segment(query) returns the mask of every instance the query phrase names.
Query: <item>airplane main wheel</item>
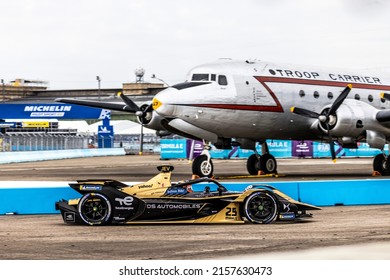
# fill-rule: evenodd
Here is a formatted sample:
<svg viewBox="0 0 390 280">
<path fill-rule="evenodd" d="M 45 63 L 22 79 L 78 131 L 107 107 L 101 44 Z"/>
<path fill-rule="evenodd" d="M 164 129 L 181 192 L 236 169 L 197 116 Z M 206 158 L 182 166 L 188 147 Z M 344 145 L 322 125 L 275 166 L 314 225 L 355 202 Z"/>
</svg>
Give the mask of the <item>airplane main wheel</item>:
<svg viewBox="0 0 390 280">
<path fill-rule="evenodd" d="M 252 154 L 247 160 L 247 170 L 250 175 L 257 175 L 259 170 L 259 160 L 257 155 L 256 154 Z"/>
<path fill-rule="evenodd" d="M 266 174 L 270 174 L 277 173 L 277 163 L 275 157 L 270 154 L 265 154 L 261 156 L 260 163 L 260 170 L 264 172 Z"/>
<path fill-rule="evenodd" d="M 211 178 L 213 175 L 214 168 L 211 159 L 209 161 L 208 158 L 206 155 L 201 155 L 197 157 L 196 157 L 192 165 L 192 170 L 193 174 L 198 176 L 201 177 L 206 177 Z"/>
<path fill-rule="evenodd" d="M 254 192 L 246 199 L 244 203 L 243 208 L 244 215 L 249 222 L 260 224 L 267 224 L 272 222 L 276 219 L 278 211 L 278 205 L 276 200 L 274 196 L 267 192 Z"/>
<path fill-rule="evenodd" d="M 108 223 L 111 221 L 112 213 L 111 204 L 107 197 L 101 194 L 97 193 L 88 193 L 83 196 L 80 200 L 78 204 L 78 211 L 82 220 L 87 224 L 92 225 L 103 225 Z"/>
<path fill-rule="evenodd" d="M 379 154 L 375 156 L 373 163 L 373 170 L 379 172 L 382 176 L 386 176 L 390 175 L 390 166 L 389 162 L 383 154 Z"/>
</svg>

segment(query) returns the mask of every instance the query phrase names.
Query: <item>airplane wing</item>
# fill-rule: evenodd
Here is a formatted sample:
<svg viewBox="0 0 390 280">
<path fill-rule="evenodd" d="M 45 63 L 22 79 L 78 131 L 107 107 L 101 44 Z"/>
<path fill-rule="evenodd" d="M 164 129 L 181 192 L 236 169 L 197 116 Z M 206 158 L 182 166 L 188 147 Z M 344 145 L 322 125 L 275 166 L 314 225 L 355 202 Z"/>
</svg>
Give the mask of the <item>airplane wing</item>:
<svg viewBox="0 0 390 280">
<path fill-rule="evenodd" d="M 73 99 L 59 98 L 54 100 L 57 102 L 66 103 L 79 105 L 92 107 L 106 109 L 118 111 L 123 111 L 131 113 L 135 113 L 139 110 L 124 103 L 116 103 L 97 101 L 83 100 Z"/>
</svg>

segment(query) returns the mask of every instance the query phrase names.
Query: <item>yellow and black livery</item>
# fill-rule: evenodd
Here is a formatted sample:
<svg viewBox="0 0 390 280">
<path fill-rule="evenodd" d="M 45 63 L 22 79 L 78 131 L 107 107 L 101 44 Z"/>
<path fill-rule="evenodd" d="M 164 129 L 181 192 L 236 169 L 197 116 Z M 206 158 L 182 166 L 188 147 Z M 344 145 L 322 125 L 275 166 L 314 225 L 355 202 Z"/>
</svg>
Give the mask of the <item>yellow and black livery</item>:
<svg viewBox="0 0 390 280">
<path fill-rule="evenodd" d="M 208 178 L 202 178 L 171 184 L 171 175 L 174 166 L 158 166 L 160 173 L 145 183 L 129 185 L 113 180 L 81 180 L 68 185 L 81 194 L 81 198 L 57 202 L 55 206 L 61 213 L 65 223 L 78 223 L 90 225 L 158 223 L 222 223 L 237 224 L 247 222 L 265 224 L 278 220 L 293 220 L 311 217 L 306 211 L 321 209 L 315 206 L 299 202 L 270 186 L 264 185 L 250 185 L 242 192 L 229 191 L 218 181 Z M 193 191 L 192 186 L 196 184 L 202 187 L 202 191 Z"/>
</svg>

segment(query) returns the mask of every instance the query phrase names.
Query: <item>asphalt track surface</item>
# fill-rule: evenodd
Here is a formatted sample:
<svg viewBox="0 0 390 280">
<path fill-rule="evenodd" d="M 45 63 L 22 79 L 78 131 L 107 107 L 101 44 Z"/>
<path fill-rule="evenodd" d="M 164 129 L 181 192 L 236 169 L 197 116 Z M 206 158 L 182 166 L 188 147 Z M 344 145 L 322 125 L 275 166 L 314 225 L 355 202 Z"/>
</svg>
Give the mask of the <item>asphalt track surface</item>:
<svg viewBox="0 0 390 280">
<path fill-rule="evenodd" d="M 51 181 L 73 181 L 78 179 L 101 178 L 106 178 L 124 181 L 144 181 L 154 176 L 157 172 L 156 166 L 161 165 L 172 165 L 175 167 L 172 178 L 173 181 L 186 180 L 192 178 L 191 165 L 188 160 L 160 160 L 158 155 L 147 155 L 139 156 L 129 155 L 127 156 L 115 156 L 71 159 L 7 164 L 0 165 L 0 180 L 32 181 L 36 180 Z M 247 176 L 246 165 L 246 160 L 241 159 L 225 160 L 213 160 L 216 178 L 225 181 L 245 181 L 300 180 L 363 179 L 372 178 L 372 158 L 361 158 L 357 159 L 338 159 L 335 164 L 329 159 L 278 159 L 278 177 L 267 177 Z"/>
<path fill-rule="evenodd" d="M 129 225 L 96 227 L 68 225 L 64 224 L 60 215 L 52 215 L 0 216 L 0 259 L 7 260 L 11 259 L 22 260 L 45 259 L 63 260 L 68 259 L 112 259 L 116 260 L 157 259 L 191 259 L 240 258 L 255 259 L 259 258 L 286 259 L 390 259 L 390 205 L 376 205 L 374 206 L 349 206 L 325 207 L 319 211 L 313 211 L 314 218 L 306 222 L 278 222 L 266 225 Z M 161 164 L 170 164 L 175 166 L 173 181 L 191 178 L 191 167 L 187 161 L 160 161 L 158 156 L 144 155 L 74 159 L 0 165 L 0 180 L 73 181 L 77 179 L 98 178 L 109 178 L 125 181 L 144 181 L 155 175 L 157 171 L 155 167 Z M 323 159 L 287 159 L 278 161 L 280 177 L 257 177 L 245 178 L 245 160 L 218 160 L 214 162 L 217 177 L 229 181 L 246 181 L 299 180 L 352 179 L 364 179 L 371 178 L 372 159 L 343 159 L 334 164 L 329 160 Z"/>
</svg>

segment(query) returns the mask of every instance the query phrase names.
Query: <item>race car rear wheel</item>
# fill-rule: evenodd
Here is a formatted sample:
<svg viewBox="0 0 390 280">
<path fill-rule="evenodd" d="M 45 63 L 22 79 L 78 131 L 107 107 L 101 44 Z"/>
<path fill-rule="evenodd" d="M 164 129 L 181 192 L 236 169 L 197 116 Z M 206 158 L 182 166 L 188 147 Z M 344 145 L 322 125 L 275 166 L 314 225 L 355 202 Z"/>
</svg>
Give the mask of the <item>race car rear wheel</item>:
<svg viewBox="0 0 390 280">
<path fill-rule="evenodd" d="M 243 208 L 244 215 L 248 221 L 253 223 L 264 224 L 270 223 L 275 220 L 278 212 L 278 205 L 276 200 L 274 196 L 267 192 L 254 192 L 245 200 Z"/>
<path fill-rule="evenodd" d="M 109 223 L 111 220 L 112 212 L 111 208 L 111 204 L 107 197 L 101 194 L 97 193 L 88 193 L 81 198 L 78 204 L 78 211 L 81 218 L 86 224 L 93 225 L 103 225 Z"/>
</svg>

